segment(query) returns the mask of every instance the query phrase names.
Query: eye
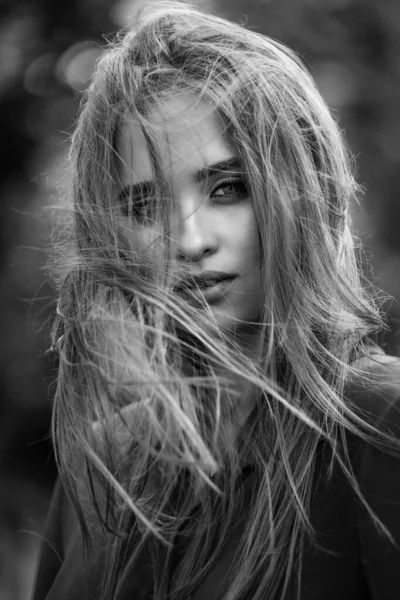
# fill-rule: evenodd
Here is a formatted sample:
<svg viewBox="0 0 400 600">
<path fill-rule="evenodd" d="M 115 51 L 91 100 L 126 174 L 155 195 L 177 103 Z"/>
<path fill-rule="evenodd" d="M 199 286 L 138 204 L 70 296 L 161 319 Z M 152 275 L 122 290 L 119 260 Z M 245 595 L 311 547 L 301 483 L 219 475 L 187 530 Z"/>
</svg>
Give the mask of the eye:
<svg viewBox="0 0 400 600">
<path fill-rule="evenodd" d="M 120 197 L 123 214 L 127 217 L 133 218 L 141 223 L 147 219 L 152 219 L 154 216 L 156 208 L 156 201 L 155 197 L 141 196 L 132 197 L 127 194 Z"/>
<path fill-rule="evenodd" d="M 210 192 L 210 197 L 219 199 L 223 200 L 226 199 L 232 201 L 238 201 L 243 199 L 248 196 L 248 192 L 246 184 L 242 178 L 231 178 L 220 181 L 214 186 Z"/>
</svg>

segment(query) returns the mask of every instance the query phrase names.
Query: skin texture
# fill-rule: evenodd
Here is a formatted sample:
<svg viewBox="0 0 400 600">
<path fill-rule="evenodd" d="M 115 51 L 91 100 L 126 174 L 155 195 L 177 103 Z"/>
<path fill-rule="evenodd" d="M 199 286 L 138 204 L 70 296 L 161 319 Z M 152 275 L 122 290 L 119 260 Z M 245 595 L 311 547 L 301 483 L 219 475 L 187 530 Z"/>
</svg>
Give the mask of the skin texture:
<svg viewBox="0 0 400 600">
<path fill-rule="evenodd" d="M 237 276 L 227 289 L 223 299 L 209 306 L 219 326 L 232 333 L 248 354 L 254 347 L 255 324 L 261 312 L 260 251 L 258 228 L 250 197 L 246 189 L 242 174 L 237 167 L 224 172 L 213 173 L 200 181 L 195 176 L 201 169 L 239 156 L 228 138 L 216 111 L 211 110 L 206 103 L 187 96 L 172 99 L 151 115 L 151 122 L 156 132 L 157 142 L 167 166 L 167 173 L 177 208 L 173 216 L 171 237 L 176 241 L 177 258 L 191 274 L 199 274 L 205 271 L 220 271 Z M 119 151 L 124 167 L 121 174 L 121 187 L 129 190 L 133 185 L 153 179 L 149 150 L 143 133 L 136 119 L 132 116 L 126 118 L 119 140 Z M 237 380 L 232 381 L 240 399 L 240 409 L 237 418 L 240 423 L 254 406 L 254 395 L 248 384 Z M 138 228 L 148 245 L 159 232 L 156 224 Z"/>
</svg>

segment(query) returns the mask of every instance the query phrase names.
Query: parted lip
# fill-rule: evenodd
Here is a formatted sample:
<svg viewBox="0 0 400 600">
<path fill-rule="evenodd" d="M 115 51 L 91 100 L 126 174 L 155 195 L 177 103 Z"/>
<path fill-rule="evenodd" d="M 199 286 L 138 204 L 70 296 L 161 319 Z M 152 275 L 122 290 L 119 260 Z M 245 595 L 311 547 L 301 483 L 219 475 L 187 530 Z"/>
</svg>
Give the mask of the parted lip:
<svg viewBox="0 0 400 600">
<path fill-rule="evenodd" d="M 224 280 L 234 279 L 237 275 L 218 271 L 206 271 L 196 275 L 192 274 L 186 276 L 174 287 L 175 291 L 184 291 L 184 290 L 198 287 L 199 288 L 204 288 L 209 287 L 218 283 Z"/>
</svg>

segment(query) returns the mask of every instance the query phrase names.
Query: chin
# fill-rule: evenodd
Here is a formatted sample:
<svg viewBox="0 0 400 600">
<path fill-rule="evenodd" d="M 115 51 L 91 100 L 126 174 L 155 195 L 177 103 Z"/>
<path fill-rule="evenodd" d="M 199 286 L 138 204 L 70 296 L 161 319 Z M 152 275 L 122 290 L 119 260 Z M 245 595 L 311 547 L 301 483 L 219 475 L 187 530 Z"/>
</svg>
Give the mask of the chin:
<svg viewBox="0 0 400 600">
<path fill-rule="evenodd" d="M 221 306 L 222 307 L 210 307 L 213 315 L 218 326 L 224 330 L 233 332 L 239 329 L 242 324 L 243 326 L 243 316 L 232 309 L 232 307 L 228 305 L 225 309 Z"/>
</svg>

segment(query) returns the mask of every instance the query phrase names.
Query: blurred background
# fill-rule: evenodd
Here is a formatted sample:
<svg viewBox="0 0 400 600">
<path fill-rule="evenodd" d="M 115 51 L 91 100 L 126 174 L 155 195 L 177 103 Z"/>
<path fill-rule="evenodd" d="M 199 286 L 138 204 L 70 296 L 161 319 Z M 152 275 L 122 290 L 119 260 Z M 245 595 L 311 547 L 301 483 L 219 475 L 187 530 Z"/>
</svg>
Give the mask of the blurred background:
<svg viewBox="0 0 400 600">
<path fill-rule="evenodd" d="M 89 82 L 94 65 L 108 37 L 128 22 L 135 0 L 0 0 L 0 335 L 0 599 L 5 600 L 25 600 L 29 598 L 35 570 L 38 545 L 56 472 L 48 434 L 56 364 L 48 352 L 50 323 L 54 309 L 54 292 L 44 270 L 53 207 L 60 204 L 65 183 L 64 175 L 69 143 L 80 96 Z M 356 228 L 372 261 L 374 282 L 394 298 L 386 306 L 391 331 L 381 341 L 387 352 L 400 355 L 400 118 L 400 3 L 395 0 L 198 0 L 197 4 L 214 13 L 247 23 L 255 29 L 284 41 L 304 58 L 327 102 L 338 118 L 357 161 L 358 180 L 366 189 L 361 208 L 354 208 Z"/>
</svg>

